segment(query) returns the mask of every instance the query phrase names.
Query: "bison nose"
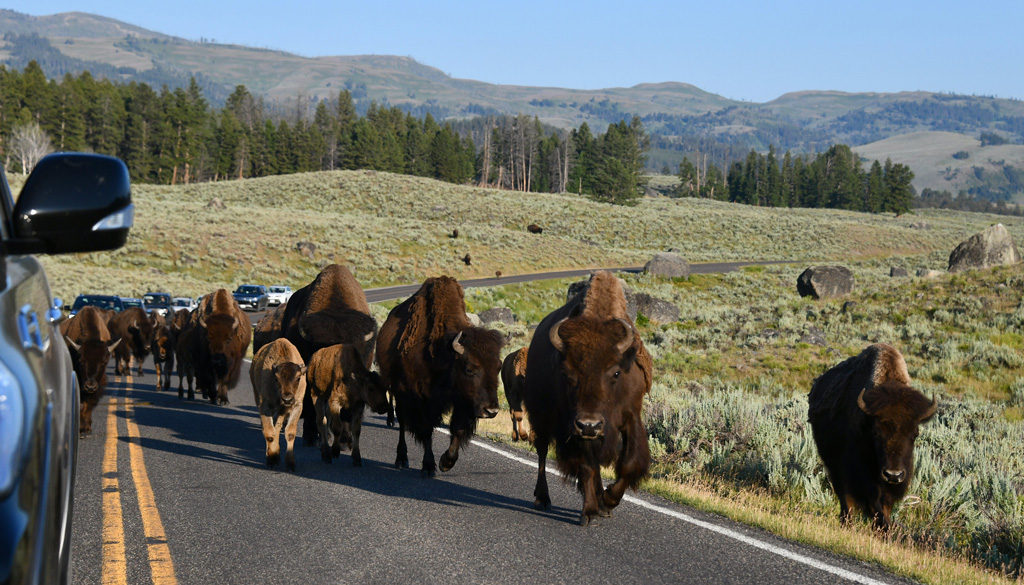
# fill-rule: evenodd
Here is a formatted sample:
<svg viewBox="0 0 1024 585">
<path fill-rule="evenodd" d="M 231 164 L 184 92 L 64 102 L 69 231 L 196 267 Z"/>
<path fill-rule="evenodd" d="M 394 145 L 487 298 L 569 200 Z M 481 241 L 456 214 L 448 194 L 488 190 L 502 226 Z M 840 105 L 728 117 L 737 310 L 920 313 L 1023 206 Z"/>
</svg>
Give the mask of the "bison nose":
<svg viewBox="0 0 1024 585">
<path fill-rule="evenodd" d="M 884 480 L 892 484 L 898 484 L 903 482 L 906 476 L 906 472 L 903 470 L 883 470 L 882 473 Z"/>
<path fill-rule="evenodd" d="M 494 418 L 499 412 L 498 408 L 490 407 L 485 407 L 482 412 L 481 418 Z"/>
<path fill-rule="evenodd" d="M 286 405 L 290 405 L 293 404 L 295 399 L 293 394 L 283 394 L 282 397 L 282 403 Z"/>
<path fill-rule="evenodd" d="M 596 438 L 602 436 L 603 432 L 603 420 L 590 418 L 583 419 L 578 417 L 575 421 L 576 433 L 583 438 Z"/>
</svg>

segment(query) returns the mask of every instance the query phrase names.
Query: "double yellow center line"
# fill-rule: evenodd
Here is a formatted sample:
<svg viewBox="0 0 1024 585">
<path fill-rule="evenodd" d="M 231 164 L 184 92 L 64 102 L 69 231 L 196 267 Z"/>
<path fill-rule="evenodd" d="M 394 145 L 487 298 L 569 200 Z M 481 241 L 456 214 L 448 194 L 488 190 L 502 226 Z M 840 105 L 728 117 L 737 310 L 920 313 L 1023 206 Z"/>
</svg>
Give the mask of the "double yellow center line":
<svg viewBox="0 0 1024 585">
<path fill-rule="evenodd" d="M 111 407 L 107 415 L 107 428 L 102 469 L 102 505 L 103 515 L 101 584 L 106 585 L 127 585 L 127 563 L 121 499 L 120 478 L 117 467 L 120 438 L 118 427 L 119 413 L 123 413 L 126 424 L 130 468 L 140 511 L 153 585 L 178 585 L 165 533 L 145 464 L 138 427 L 134 420 L 134 405 L 131 399 L 126 398 L 126 388 L 132 384 L 132 376 L 125 377 L 125 385 L 119 390 L 117 398 L 117 410 Z"/>
</svg>

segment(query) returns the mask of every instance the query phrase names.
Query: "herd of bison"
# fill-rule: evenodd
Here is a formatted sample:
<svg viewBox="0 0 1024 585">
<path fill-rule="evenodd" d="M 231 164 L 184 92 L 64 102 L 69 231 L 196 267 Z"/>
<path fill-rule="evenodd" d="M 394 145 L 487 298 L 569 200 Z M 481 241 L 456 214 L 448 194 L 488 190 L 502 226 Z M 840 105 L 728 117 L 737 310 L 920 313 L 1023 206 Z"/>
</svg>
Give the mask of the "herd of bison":
<svg viewBox="0 0 1024 585">
<path fill-rule="evenodd" d="M 360 286 L 347 267 L 332 264 L 254 327 L 224 288 L 204 296 L 198 307 L 163 317 L 134 308 L 115 313 L 88 306 L 60 326 L 75 363 L 81 398 L 80 431 L 91 433 L 91 413 L 104 391 L 106 366 L 113 355 L 117 375 L 129 375 L 133 360 L 141 376 L 145 356 L 153 354 L 159 391 L 170 387 L 172 370 L 177 370 L 179 398 L 195 399 L 195 387 L 212 403 L 227 404 L 229 390 L 235 386 L 250 342 L 254 352 L 250 373 L 266 446 L 266 464 L 273 467 L 280 459 L 279 437 L 284 430 L 286 468 L 295 470 L 294 443 L 301 417 L 305 444 L 319 445 L 325 462 L 350 449 L 353 466 L 361 465 L 359 435 L 365 407 L 387 416 L 388 426 L 399 425 L 396 466 L 409 467 L 406 431 L 423 447 L 422 474 L 427 477 L 452 469 L 480 419 L 498 415 L 498 380 L 501 376 L 512 415 L 513 438 L 531 441 L 539 454 L 534 505 L 550 508 L 546 471 L 548 448 L 554 445 L 558 468 L 574 480 L 583 498 L 580 524 L 611 514 L 629 487 L 635 489 L 648 472 L 651 458 L 641 410 L 654 376 L 652 359 L 628 313 L 620 279 L 605 270 L 591 275 L 588 285 L 541 321 L 528 348 L 517 349 L 501 359 L 504 335 L 472 324 L 466 313 L 463 289 L 455 279 L 445 276 L 427 279 L 415 294 L 394 308 L 379 329 Z M 855 507 L 880 530 L 890 527 L 892 506 L 904 496 L 913 474 L 913 449 L 919 426 L 935 413 L 937 404 L 912 387 L 902 355 L 894 347 L 876 343 L 817 378 L 809 394 L 809 418 L 817 447 L 840 503 L 840 519 L 846 522 Z M 431 435 L 449 413 L 450 444 L 435 462 Z M 615 480 L 606 487 L 600 475 L 601 466 L 614 466 Z M 523 428 L 524 409 L 530 430 Z"/>
</svg>

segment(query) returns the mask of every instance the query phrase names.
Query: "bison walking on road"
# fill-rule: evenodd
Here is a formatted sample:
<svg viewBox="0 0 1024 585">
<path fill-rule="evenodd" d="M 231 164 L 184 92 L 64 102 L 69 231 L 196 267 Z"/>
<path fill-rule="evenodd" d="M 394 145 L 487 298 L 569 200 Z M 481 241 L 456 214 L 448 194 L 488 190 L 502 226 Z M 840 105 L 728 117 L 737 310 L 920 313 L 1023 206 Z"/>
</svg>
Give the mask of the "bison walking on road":
<svg viewBox="0 0 1024 585">
<path fill-rule="evenodd" d="M 575 479 L 584 499 L 580 523 L 586 526 L 594 516 L 608 516 L 621 500 L 627 487 L 636 488 L 649 469 L 650 461 L 647 434 L 641 419 L 642 398 L 651 389 L 653 369 L 652 360 L 626 313 L 626 300 L 620 281 L 609 272 L 602 271 L 593 275 L 585 289 L 542 320 L 535 333 L 528 352 L 524 398 L 538 456 L 538 475 L 534 495 L 537 508 L 551 507 L 545 471 L 549 444 L 554 441 L 558 466 L 566 475 Z M 605 490 L 600 474 L 600 466 L 614 464 L 616 480 Z"/>
<path fill-rule="evenodd" d="M 507 401 L 509 405 L 512 424 L 512 441 L 530 440 L 530 435 L 523 429 L 523 389 L 525 381 L 528 348 L 524 347 L 507 355 L 503 361 L 501 369 L 501 377 Z"/>
<path fill-rule="evenodd" d="M 937 403 L 912 387 L 905 361 L 898 350 L 887 344 L 875 344 L 830 369 L 814 382 L 809 397 L 809 419 L 818 451 L 826 468 L 840 505 L 840 520 L 845 523 L 849 520 L 851 508 L 858 507 L 877 529 L 887 530 L 890 525 L 893 505 L 904 497 L 913 475 L 913 451 L 920 424 L 929 420 L 936 413 Z"/>
<path fill-rule="evenodd" d="M 79 385 L 80 411 L 80 434 L 91 434 L 92 411 L 102 397 L 106 384 L 106 368 L 113 350 L 122 342 L 118 339 L 111 341 L 111 336 L 106 325 L 106 317 L 101 310 L 87 305 L 66 323 L 62 328 L 72 359 Z"/>
<path fill-rule="evenodd" d="M 454 278 L 443 276 L 426 280 L 416 293 L 391 311 L 381 329 L 377 344 L 377 360 L 387 388 L 396 398 L 396 410 L 400 431 L 396 457 L 396 467 L 408 467 L 406 433 L 407 428 L 424 448 L 422 474 L 431 478 L 437 469 L 432 448 L 433 429 L 441 424 L 442 416 L 450 410 L 451 442 L 438 461 L 441 471 L 447 471 L 455 465 L 461 448 L 467 444 L 475 430 L 477 418 L 493 418 L 498 412 L 497 385 L 503 336 L 496 331 L 472 326 L 466 314 L 463 289 Z"/>
<path fill-rule="evenodd" d="M 115 350 L 115 373 L 119 375 L 131 375 L 130 369 L 133 358 L 137 361 L 137 376 L 143 376 L 143 362 L 150 351 L 154 330 L 153 325 L 144 309 L 137 307 L 130 307 L 110 318 L 109 329 L 112 338 L 122 340 Z"/>
<path fill-rule="evenodd" d="M 249 319 L 227 289 L 219 289 L 213 293 L 205 296 L 193 316 L 193 363 L 197 386 L 212 403 L 228 404 L 228 391 L 237 384 L 242 362 L 252 337 L 252 326 Z"/>
<path fill-rule="evenodd" d="M 254 356 L 250 369 L 250 376 L 253 388 L 255 403 L 258 409 L 262 426 L 262 433 L 266 443 L 266 465 L 275 466 L 280 458 L 279 438 L 283 427 L 285 433 L 286 449 L 285 464 L 289 471 L 295 470 L 294 444 L 307 384 L 306 375 L 307 369 L 295 346 L 285 339 L 279 338 L 261 348 Z"/>
</svg>

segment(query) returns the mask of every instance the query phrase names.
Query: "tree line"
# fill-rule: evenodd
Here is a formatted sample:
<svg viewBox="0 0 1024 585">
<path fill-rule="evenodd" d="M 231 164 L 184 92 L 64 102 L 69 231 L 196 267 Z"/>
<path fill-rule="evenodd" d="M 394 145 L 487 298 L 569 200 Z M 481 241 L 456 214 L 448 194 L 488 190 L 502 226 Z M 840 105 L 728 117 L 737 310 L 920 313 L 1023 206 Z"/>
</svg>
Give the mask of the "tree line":
<svg viewBox="0 0 1024 585">
<path fill-rule="evenodd" d="M 726 172 L 705 158 L 692 163 L 687 157 L 679 166 L 679 183 L 673 190 L 674 196 L 701 197 L 761 206 L 833 208 L 876 213 L 883 212 L 905 213 L 910 210 L 916 194 L 911 184 L 914 175 L 907 166 L 887 160 L 884 165 L 875 160 L 867 171 L 863 169 L 859 158 L 847 145 L 839 144 L 831 147 L 825 152 L 812 156 L 794 156 L 788 150 L 780 160 L 773 145 L 765 155 L 751 150 L 744 161 L 733 162 Z"/>
<path fill-rule="evenodd" d="M 568 132 L 543 126 L 537 118 L 524 116 L 489 116 L 459 130 L 451 123 L 438 123 L 429 112 L 420 118 L 399 108 L 371 104 L 361 116 L 351 93 L 343 88 L 335 98 L 310 105 L 297 100 L 294 112 L 282 114 L 240 84 L 219 108 L 212 108 L 195 78 L 186 87 L 154 89 L 142 82 L 120 83 L 94 78 L 88 71 L 49 81 L 38 63 L 29 62 L 21 72 L 0 66 L 0 160 L 7 169 L 25 172 L 47 151 L 89 151 L 117 156 L 125 161 L 135 182 L 177 184 L 334 169 L 371 169 L 523 191 L 575 192 L 613 203 L 634 202 L 642 193 L 645 155 L 649 142 L 639 117 L 611 124 L 604 134 L 594 135 L 586 125 Z"/>
</svg>

